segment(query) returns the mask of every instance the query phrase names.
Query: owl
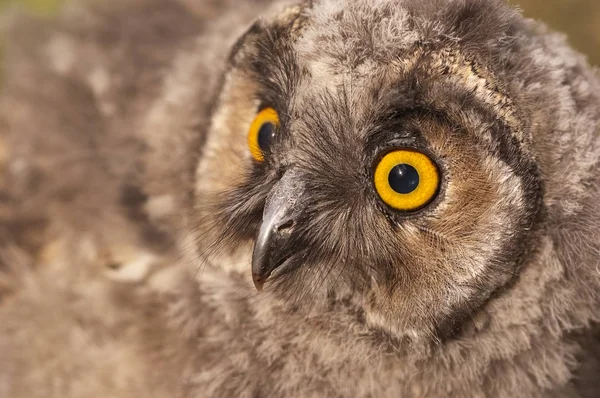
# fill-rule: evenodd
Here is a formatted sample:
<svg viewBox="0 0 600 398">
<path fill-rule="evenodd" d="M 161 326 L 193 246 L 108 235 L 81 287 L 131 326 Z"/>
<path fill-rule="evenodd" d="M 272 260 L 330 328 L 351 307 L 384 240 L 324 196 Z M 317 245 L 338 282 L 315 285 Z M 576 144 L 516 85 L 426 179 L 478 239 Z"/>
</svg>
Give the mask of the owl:
<svg viewBox="0 0 600 398">
<path fill-rule="evenodd" d="M 499 0 L 125 0 L 70 2 L 56 18 L 27 17 L 15 10 L 5 12 L 2 23 L 5 40 L 0 110 L 0 397 L 597 397 L 600 358 L 600 80 L 596 71 L 558 35 Z"/>
</svg>

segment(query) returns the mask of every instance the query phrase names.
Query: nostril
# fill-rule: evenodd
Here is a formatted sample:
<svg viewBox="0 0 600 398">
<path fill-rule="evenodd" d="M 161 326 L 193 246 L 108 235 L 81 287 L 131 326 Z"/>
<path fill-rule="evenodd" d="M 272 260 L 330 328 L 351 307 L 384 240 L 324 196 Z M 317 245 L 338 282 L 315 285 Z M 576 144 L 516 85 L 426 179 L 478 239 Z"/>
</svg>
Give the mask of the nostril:
<svg viewBox="0 0 600 398">
<path fill-rule="evenodd" d="M 283 223 L 277 226 L 276 228 L 277 232 L 291 232 L 291 231 L 294 226 L 294 220 L 288 220 Z"/>
</svg>

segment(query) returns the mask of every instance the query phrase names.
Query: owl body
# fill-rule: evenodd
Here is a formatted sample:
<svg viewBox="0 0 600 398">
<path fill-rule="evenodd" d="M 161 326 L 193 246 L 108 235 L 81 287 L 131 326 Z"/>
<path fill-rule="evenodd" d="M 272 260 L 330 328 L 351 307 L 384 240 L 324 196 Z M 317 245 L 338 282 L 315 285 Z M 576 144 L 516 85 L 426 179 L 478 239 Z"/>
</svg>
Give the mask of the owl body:
<svg viewBox="0 0 600 398">
<path fill-rule="evenodd" d="M 595 396 L 600 354 L 597 324 L 600 317 L 599 229 L 600 83 L 596 72 L 558 36 L 498 1 L 324 0 L 310 2 L 145 0 L 141 1 L 73 3 L 56 21 L 6 17 L 7 43 L 0 109 L 0 397 L 121 397 L 338 396 L 475 397 Z M 430 159 L 436 179 L 432 196 L 402 211 L 381 192 L 375 172 L 389 154 L 409 152 Z M 265 109 L 275 114 L 267 141 L 256 128 L 256 146 L 248 132 Z"/>
</svg>

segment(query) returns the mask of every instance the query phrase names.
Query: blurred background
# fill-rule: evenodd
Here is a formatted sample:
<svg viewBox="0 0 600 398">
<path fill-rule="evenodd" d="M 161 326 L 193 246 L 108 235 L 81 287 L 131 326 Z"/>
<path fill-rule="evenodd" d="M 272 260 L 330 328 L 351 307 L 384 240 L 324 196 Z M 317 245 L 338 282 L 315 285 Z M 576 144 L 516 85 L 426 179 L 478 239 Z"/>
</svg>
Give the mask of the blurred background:
<svg viewBox="0 0 600 398">
<path fill-rule="evenodd" d="M 570 42 L 574 47 L 587 54 L 591 62 L 600 66 L 600 0 L 508 0 L 509 2 L 522 8 L 527 16 L 536 18 L 544 21 L 550 26 L 556 30 L 562 31 L 568 34 Z M 48 15 L 53 14 L 64 0 L 0 0 L 0 8 L 12 3 L 20 4 L 38 13 Z M 194 0 L 199 2 L 203 0 Z"/>
<path fill-rule="evenodd" d="M 510 3 L 517 5 L 524 10 L 526 16 L 542 20 L 554 29 L 568 34 L 570 43 L 576 48 L 588 55 L 589 60 L 596 65 L 600 65 L 600 0 L 509 0 Z"/>
</svg>

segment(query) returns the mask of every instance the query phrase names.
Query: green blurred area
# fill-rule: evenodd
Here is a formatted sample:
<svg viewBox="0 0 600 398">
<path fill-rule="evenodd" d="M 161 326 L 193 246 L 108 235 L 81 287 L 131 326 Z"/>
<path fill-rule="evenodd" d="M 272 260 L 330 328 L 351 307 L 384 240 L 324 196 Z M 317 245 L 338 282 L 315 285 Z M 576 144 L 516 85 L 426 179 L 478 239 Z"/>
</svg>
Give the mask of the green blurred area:
<svg viewBox="0 0 600 398">
<path fill-rule="evenodd" d="M 544 21 L 553 28 L 568 34 L 570 42 L 574 47 L 587 54 L 591 62 L 600 66 L 600 0 L 508 0 L 509 2 L 522 8 L 526 16 L 536 18 Z M 64 0 L 0 0 L 0 8 L 10 4 L 17 4 L 22 5 L 35 12 L 44 15 L 49 15 L 56 11 Z"/>
<path fill-rule="evenodd" d="M 600 0 L 508 0 L 513 4 L 517 5 L 524 10 L 526 16 L 542 20 L 554 29 L 568 34 L 569 42 L 576 48 L 586 54 L 591 62 L 596 65 L 600 65 Z"/>
<path fill-rule="evenodd" d="M 13 4 L 18 4 L 23 6 L 39 14 L 49 15 L 56 11 L 60 6 L 63 0 L 0 0 L 0 8 Z"/>
</svg>

